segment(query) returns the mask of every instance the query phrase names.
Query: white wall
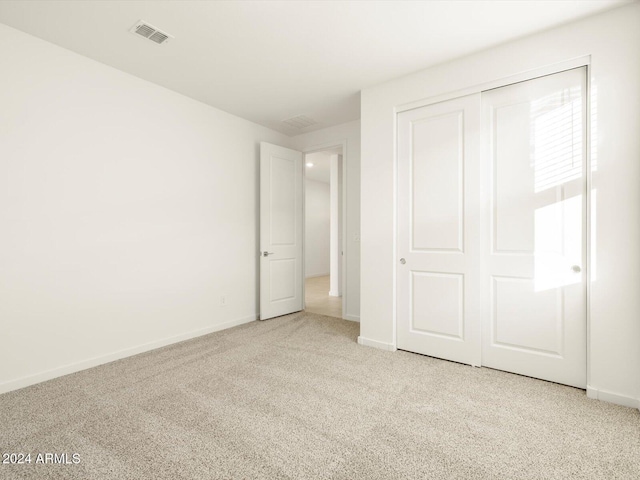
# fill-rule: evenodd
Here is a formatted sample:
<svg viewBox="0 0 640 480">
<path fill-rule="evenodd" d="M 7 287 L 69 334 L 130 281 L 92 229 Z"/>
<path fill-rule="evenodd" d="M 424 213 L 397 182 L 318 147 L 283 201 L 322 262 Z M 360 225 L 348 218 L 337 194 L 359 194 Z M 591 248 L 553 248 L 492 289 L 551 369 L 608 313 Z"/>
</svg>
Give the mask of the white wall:
<svg viewBox="0 0 640 480">
<path fill-rule="evenodd" d="M 0 226 L 0 392 L 5 391 L 184 338 L 257 318 L 258 142 L 262 140 L 290 147 L 290 138 L 228 114 L 0 24 Z M 227 295 L 227 306 L 220 307 L 220 295 Z"/>
<path fill-rule="evenodd" d="M 364 90 L 362 94 L 362 286 L 361 337 L 371 344 L 391 348 L 395 346 L 394 253 L 395 109 L 401 105 L 465 90 L 469 94 L 482 84 L 586 55 L 591 57 L 590 79 L 593 90 L 593 126 L 597 123 L 591 154 L 597 161 L 597 170 L 593 174 L 593 187 L 597 192 L 596 244 L 593 252 L 597 270 L 597 279 L 591 283 L 589 395 L 633 406 L 640 395 L 640 251 L 640 161 L 640 54 L 640 5 L 634 4 L 536 35 Z"/>
<path fill-rule="evenodd" d="M 305 277 L 312 277 L 329 275 L 330 271 L 330 184 L 312 180 L 306 178 L 305 183 Z"/>
<path fill-rule="evenodd" d="M 306 151 L 337 145 L 344 141 L 347 147 L 343 152 L 343 159 L 346 163 L 346 184 L 347 194 L 345 199 L 346 203 L 346 243 L 347 247 L 346 258 L 346 280 L 343 290 L 343 302 L 346 302 L 346 319 L 359 321 L 360 313 L 360 159 L 360 121 L 355 121 L 292 137 L 293 147 L 299 150 Z"/>
</svg>

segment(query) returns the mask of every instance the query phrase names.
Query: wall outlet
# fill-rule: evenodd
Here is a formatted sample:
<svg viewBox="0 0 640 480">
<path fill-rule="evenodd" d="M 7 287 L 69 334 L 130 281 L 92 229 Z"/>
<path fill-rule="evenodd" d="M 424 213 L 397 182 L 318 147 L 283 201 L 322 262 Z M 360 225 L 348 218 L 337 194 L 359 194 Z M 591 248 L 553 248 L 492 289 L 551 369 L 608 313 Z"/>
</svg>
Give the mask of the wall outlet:
<svg viewBox="0 0 640 480">
<path fill-rule="evenodd" d="M 222 295 L 221 297 L 220 295 L 220 300 L 219 305 L 222 307 L 227 306 L 228 302 L 228 298 L 227 295 Z"/>
</svg>

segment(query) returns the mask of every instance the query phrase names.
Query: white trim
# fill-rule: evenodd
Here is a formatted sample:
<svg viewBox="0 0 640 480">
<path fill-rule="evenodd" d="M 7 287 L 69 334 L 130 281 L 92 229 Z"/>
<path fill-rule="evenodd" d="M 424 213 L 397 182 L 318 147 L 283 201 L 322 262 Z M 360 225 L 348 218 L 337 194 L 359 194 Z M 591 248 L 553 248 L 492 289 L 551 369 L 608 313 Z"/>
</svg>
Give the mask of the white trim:
<svg viewBox="0 0 640 480">
<path fill-rule="evenodd" d="M 169 345 L 251 322 L 256 321 L 258 315 L 255 314 L 188 332 L 174 336 L 154 341 L 85 360 L 75 363 L 66 365 L 42 372 L 6 382 L 0 384 L 0 394 L 5 393 L 56 378 L 91 368 Z"/>
<path fill-rule="evenodd" d="M 588 67 L 591 63 L 591 55 L 586 55 L 519 73 L 459 90 L 426 98 L 395 106 L 394 113 L 396 117 L 398 113 L 449 100 L 456 98 L 502 87 L 516 83 L 522 82 L 584 66 Z"/>
<path fill-rule="evenodd" d="M 593 144 L 592 133 L 592 85 L 591 80 L 592 68 L 589 64 L 585 65 L 586 71 L 586 104 L 585 108 L 586 116 L 584 124 L 585 128 L 585 168 L 584 172 L 585 178 L 585 202 L 584 233 L 585 255 L 584 259 L 586 283 L 586 303 L 585 307 L 586 335 L 586 382 L 588 386 L 591 381 L 591 305 L 593 276 L 592 263 L 592 238 L 594 234 L 592 222 L 594 211 L 592 208 L 593 180 L 592 175 L 593 170 L 592 159 L 592 148 Z"/>
<path fill-rule="evenodd" d="M 398 263 L 399 259 L 398 254 L 398 222 L 399 218 L 398 211 L 398 200 L 399 190 L 398 167 L 399 160 L 398 151 L 398 116 L 399 112 L 395 109 L 393 117 L 393 180 L 392 217 L 393 221 L 392 228 L 392 242 L 393 252 L 391 260 L 392 262 L 392 340 L 394 347 L 397 345 L 397 327 L 398 317 L 397 313 L 398 303 L 397 299 Z"/>
<path fill-rule="evenodd" d="M 305 279 L 321 277 L 325 276 L 329 276 L 330 274 L 328 271 L 327 273 L 323 273 L 306 275 L 305 278 Z"/>
<path fill-rule="evenodd" d="M 357 343 L 364 346 L 371 347 L 383 350 L 390 351 L 397 351 L 396 346 L 392 344 L 370 339 L 360 336 L 358 336 Z"/>
<path fill-rule="evenodd" d="M 345 320 L 357 322 L 360 322 L 360 317 L 355 315 L 346 314 L 344 315 L 343 316 L 344 321 Z"/>
<path fill-rule="evenodd" d="M 303 164 L 302 175 L 303 175 L 302 182 L 302 217 L 301 221 L 303 226 L 302 241 L 302 294 L 302 304 L 303 310 L 306 310 L 306 279 L 312 277 L 307 277 L 306 268 L 306 192 L 306 184 L 307 182 L 305 164 L 306 166 L 306 154 L 301 151 Z"/>
<path fill-rule="evenodd" d="M 588 385 L 586 390 L 588 398 L 599 400 L 611 403 L 628 407 L 640 409 L 640 399 L 636 399 L 632 397 L 611 392 L 597 389 Z"/>
</svg>

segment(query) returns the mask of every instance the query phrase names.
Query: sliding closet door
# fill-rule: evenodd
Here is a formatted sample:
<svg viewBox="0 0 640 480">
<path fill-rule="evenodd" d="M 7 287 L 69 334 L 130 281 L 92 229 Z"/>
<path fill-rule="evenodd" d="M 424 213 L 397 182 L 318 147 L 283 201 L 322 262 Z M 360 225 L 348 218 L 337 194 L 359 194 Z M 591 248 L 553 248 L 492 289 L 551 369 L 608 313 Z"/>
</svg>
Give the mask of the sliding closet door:
<svg viewBox="0 0 640 480">
<path fill-rule="evenodd" d="M 468 364 L 480 365 L 480 314 L 481 298 L 479 294 L 480 277 L 479 220 L 479 175 L 480 94 L 476 94 L 398 114 L 398 173 L 397 324 L 397 348 Z"/>
<path fill-rule="evenodd" d="M 585 68 L 580 68 L 482 93 L 484 140 L 484 195 L 487 206 L 483 222 L 485 230 L 483 289 L 487 304 L 483 320 L 482 349 L 482 365 L 583 388 L 586 384 L 586 286 L 585 263 L 586 148 L 585 127 L 586 113 Z"/>
</svg>

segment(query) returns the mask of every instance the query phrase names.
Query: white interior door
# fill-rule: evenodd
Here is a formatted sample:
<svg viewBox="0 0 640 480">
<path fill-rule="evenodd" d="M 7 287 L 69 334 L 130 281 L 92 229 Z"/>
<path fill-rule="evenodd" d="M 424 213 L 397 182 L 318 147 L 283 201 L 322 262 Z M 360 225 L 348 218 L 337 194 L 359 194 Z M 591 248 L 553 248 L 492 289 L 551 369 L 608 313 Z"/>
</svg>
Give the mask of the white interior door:
<svg viewBox="0 0 640 480">
<path fill-rule="evenodd" d="M 479 180 L 480 93 L 404 112 L 398 115 L 398 199 L 397 330 L 397 348 L 468 364 L 480 365 L 480 318 L 481 300 L 478 288 L 481 282 L 479 236 Z"/>
<path fill-rule="evenodd" d="M 260 145 L 260 319 L 262 320 L 303 310 L 302 290 L 303 272 L 303 192 L 302 187 L 303 173 L 302 169 L 303 157 L 301 152 L 263 142 Z"/>
<path fill-rule="evenodd" d="M 585 138 L 586 103 L 585 98 L 585 68 L 580 68 L 489 91 L 482 94 L 485 147 L 485 194 L 488 206 L 484 216 L 485 233 L 483 293 L 487 303 L 483 323 L 482 365 L 582 388 L 586 387 L 586 323 L 585 228 L 586 185 Z"/>
</svg>

